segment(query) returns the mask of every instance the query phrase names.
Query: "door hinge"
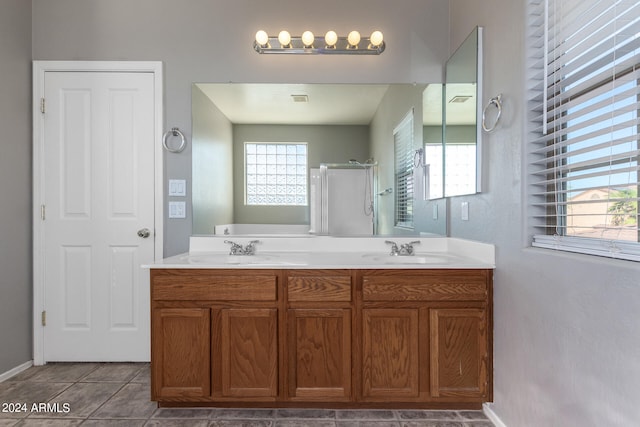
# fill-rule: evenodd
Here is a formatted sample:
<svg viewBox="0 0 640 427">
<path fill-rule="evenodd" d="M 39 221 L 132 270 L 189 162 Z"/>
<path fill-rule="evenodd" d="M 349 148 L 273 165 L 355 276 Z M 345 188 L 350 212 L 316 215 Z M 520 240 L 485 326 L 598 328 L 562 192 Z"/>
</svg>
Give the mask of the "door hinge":
<svg viewBox="0 0 640 427">
<path fill-rule="evenodd" d="M 44 221 L 46 217 L 46 209 L 44 204 L 42 205 L 41 206 L 41 219 Z"/>
<path fill-rule="evenodd" d="M 41 98 L 40 105 L 40 109 L 42 114 L 43 113 L 44 115 L 45 111 L 45 98 Z"/>
<path fill-rule="evenodd" d="M 41 323 L 43 327 L 46 326 L 46 311 L 42 311 L 41 316 Z"/>
</svg>

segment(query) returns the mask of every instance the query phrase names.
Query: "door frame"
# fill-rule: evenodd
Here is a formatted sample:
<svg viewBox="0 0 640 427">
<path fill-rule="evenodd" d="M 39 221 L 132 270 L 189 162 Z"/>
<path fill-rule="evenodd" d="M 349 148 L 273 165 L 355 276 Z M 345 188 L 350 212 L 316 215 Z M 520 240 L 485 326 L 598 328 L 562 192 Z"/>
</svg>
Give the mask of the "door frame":
<svg viewBox="0 0 640 427">
<path fill-rule="evenodd" d="M 41 101 L 45 92 L 45 72 L 142 72 L 154 74 L 154 202 L 154 261 L 163 259 L 164 208 L 162 139 L 164 118 L 163 111 L 163 69 L 161 61 L 33 61 L 33 100 L 32 104 L 33 132 L 33 211 L 33 323 L 33 365 L 44 365 L 44 329 L 41 316 L 44 309 L 45 284 L 44 277 L 44 226 L 41 216 L 41 207 L 44 203 L 44 116 L 41 112 Z"/>
</svg>

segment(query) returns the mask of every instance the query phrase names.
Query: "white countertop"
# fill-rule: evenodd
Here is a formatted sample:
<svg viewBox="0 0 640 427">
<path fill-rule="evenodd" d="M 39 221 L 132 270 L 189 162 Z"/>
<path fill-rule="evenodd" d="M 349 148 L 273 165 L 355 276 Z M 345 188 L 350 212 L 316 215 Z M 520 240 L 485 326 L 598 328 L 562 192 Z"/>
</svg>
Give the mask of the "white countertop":
<svg viewBox="0 0 640 427">
<path fill-rule="evenodd" d="M 493 245 L 454 238 L 371 237 L 289 236 L 195 236 L 190 238 L 190 252 L 167 258 L 153 264 L 142 266 L 146 268 L 163 268 L 220 269 L 225 268 L 284 269 L 495 269 L 495 250 Z M 231 240 L 243 246 L 253 240 L 258 240 L 255 255 L 229 255 L 229 244 L 224 240 Z M 392 240 L 399 245 L 415 241 L 421 242 L 414 245 L 415 253 L 409 256 L 390 256 L 391 246 L 384 241 Z"/>
</svg>

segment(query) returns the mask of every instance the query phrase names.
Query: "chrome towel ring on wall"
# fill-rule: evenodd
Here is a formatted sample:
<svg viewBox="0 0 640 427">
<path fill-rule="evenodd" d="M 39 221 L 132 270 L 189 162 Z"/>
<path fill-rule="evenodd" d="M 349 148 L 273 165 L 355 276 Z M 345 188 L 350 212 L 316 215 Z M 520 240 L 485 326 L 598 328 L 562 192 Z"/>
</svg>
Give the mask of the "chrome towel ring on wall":
<svg viewBox="0 0 640 427">
<path fill-rule="evenodd" d="M 482 127 L 484 131 L 488 132 L 492 132 L 496 127 L 498 123 L 501 116 L 502 110 L 502 102 L 501 100 L 502 94 L 499 94 L 495 97 L 491 98 L 487 104 L 484 108 L 482 114 Z M 494 119 L 492 124 L 489 127 L 486 122 L 486 115 L 487 111 L 493 104 L 497 108 L 497 112 Z"/>
<path fill-rule="evenodd" d="M 165 132 L 163 136 L 163 145 L 164 149 L 170 152 L 175 153 L 179 153 L 183 151 L 186 145 L 186 140 L 184 134 L 176 126 L 169 131 Z M 173 137 L 179 136 L 181 141 L 179 146 L 175 148 L 169 146 L 168 139 L 171 136 L 175 136 Z"/>
</svg>

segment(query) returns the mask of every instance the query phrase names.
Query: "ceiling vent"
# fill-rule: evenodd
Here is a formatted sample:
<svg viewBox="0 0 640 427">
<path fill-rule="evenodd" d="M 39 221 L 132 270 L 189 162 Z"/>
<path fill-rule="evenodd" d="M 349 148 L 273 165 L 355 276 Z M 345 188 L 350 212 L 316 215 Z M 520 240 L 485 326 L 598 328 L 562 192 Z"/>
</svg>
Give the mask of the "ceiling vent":
<svg viewBox="0 0 640 427">
<path fill-rule="evenodd" d="M 458 95 L 459 96 L 454 96 L 454 97 L 450 99 L 449 103 L 463 103 L 472 98 L 472 96 Z"/>
</svg>

